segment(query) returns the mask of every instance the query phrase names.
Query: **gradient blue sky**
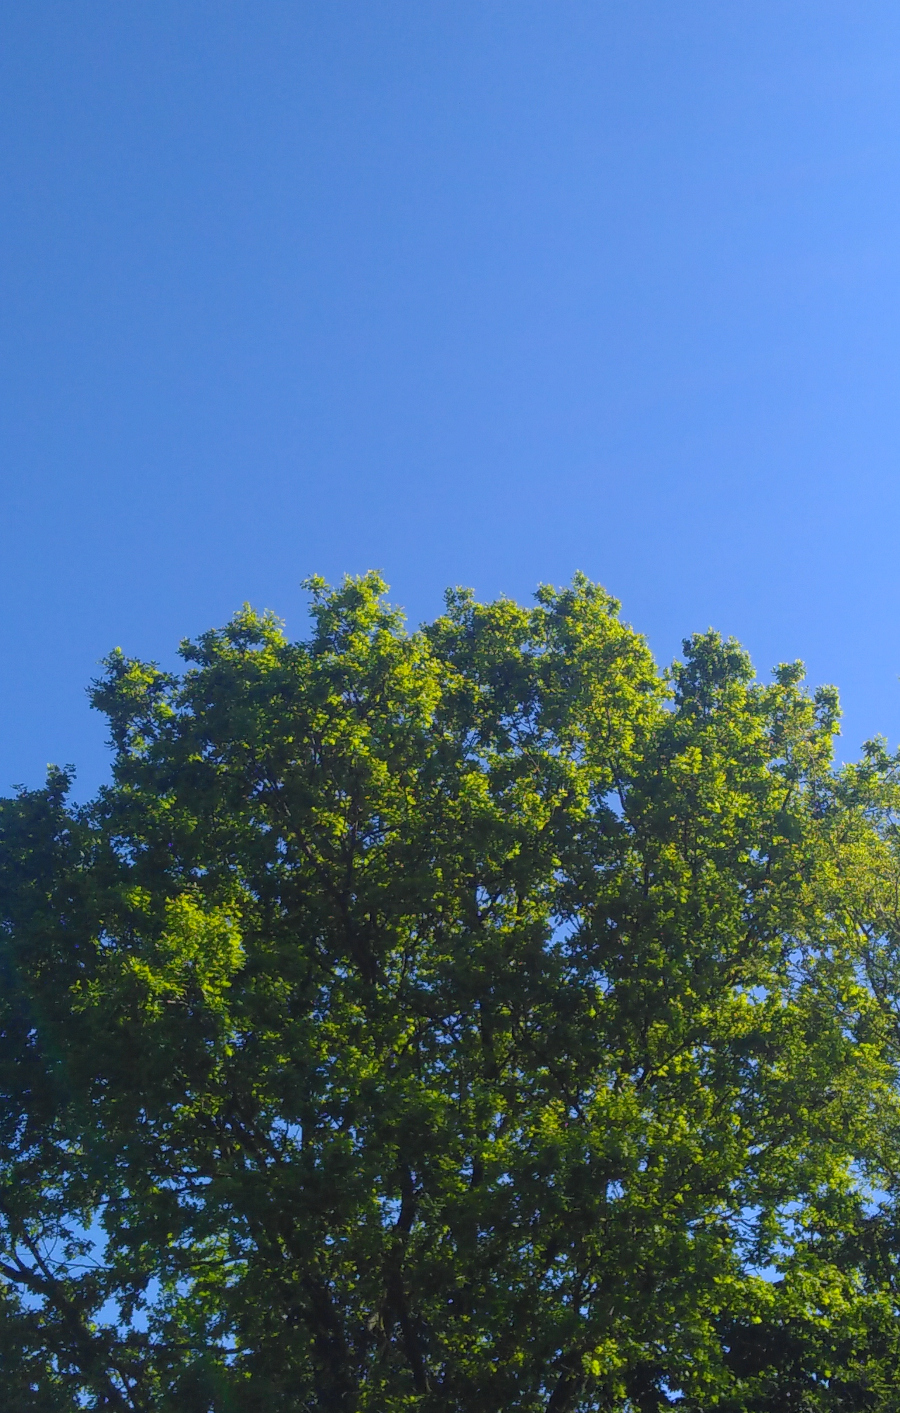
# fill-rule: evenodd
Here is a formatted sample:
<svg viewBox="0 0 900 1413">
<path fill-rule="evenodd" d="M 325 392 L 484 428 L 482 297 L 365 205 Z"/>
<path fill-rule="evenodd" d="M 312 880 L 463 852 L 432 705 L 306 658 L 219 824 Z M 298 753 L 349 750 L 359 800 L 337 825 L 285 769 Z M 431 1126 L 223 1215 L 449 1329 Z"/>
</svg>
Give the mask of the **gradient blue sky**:
<svg viewBox="0 0 900 1413">
<path fill-rule="evenodd" d="M 510 0 L 199 3 L 8 0 L 0 6 L 0 411 L 2 560 L 0 790 L 41 781 L 47 761 L 76 762 L 83 795 L 106 771 L 103 724 L 87 707 L 83 688 L 111 646 L 171 664 L 178 639 L 223 621 L 245 600 L 280 611 L 297 637 L 306 631 L 302 577 L 382 568 L 414 622 L 437 613 L 446 584 L 526 598 L 539 581 L 565 582 L 578 567 L 613 590 L 664 660 L 690 631 L 712 624 L 743 639 L 761 669 L 801 655 L 814 681 L 836 681 L 846 706 L 845 754 L 874 732 L 900 737 L 900 8 L 894 3 Z"/>
</svg>

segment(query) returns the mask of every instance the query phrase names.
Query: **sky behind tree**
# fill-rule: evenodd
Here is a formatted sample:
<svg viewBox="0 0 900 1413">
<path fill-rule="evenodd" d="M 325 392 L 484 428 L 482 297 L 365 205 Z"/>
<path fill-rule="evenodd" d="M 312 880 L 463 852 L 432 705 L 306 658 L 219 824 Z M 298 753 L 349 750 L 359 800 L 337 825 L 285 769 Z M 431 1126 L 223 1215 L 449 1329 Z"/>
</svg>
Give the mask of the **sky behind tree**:
<svg viewBox="0 0 900 1413">
<path fill-rule="evenodd" d="M 0 404 L 2 576 L 0 790 L 41 781 L 47 761 L 76 762 L 82 793 L 93 789 L 106 770 L 102 722 L 89 711 L 83 689 L 110 647 L 171 665 L 178 639 L 225 620 L 245 599 L 283 614 L 292 635 L 306 634 L 304 576 L 382 569 L 413 623 L 437 613 L 447 584 L 527 599 L 539 581 L 566 582 L 578 568 L 609 587 L 664 661 L 684 636 L 712 624 L 745 642 L 759 668 L 804 656 L 813 681 L 835 681 L 846 708 L 844 754 L 875 732 L 900 738 L 900 13 L 889 3 L 448 3 L 271 3 L 7 3 L 0 6 Z"/>
</svg>

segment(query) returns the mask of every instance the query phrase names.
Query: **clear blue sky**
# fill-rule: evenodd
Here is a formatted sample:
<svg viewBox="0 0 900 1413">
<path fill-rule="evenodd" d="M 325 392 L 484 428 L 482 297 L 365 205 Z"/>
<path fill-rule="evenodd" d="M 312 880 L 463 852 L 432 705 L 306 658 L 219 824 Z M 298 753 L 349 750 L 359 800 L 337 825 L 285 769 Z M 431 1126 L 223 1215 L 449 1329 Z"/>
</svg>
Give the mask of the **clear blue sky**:
<svg viewBox="0 0 900 1413">
<path fill-rule="evenodd" d="M 177 640 L 223 621 L 246 599 L 284 614 L 294 636 L 306 632 L 301 578 L 382 568 L 414 622 L 437 613 L 446 584 L 526 598 L 539 581 L 564 582 L 579 567 L 612 590 L 664 660 L 688 632 L 712 624 L 746 642 L 760 669 L 802 655 L 814 681 L 836 681 L 846 706 L 845 754 L 875 731 L 900 738 L 900 11 L 895 3 L 518 0 L 278 3 L 5 0 L 0 9 L 0 421 L 3 583 L 0 790 L 41 781 L 47 760 L 77 763 L 82 794 L 105 772 L 102 722 L 87 708 L 83 687 L 111 646 L 171 664 Z"/>
</svg>

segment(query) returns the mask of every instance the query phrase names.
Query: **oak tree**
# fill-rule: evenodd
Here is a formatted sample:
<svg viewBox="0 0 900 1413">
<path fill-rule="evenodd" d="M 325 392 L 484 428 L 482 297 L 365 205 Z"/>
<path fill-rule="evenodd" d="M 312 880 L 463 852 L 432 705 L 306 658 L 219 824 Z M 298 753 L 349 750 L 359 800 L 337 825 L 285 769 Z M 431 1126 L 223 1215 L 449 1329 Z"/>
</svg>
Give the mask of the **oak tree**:
<svg viewBox="0 0 900 1413">
<path fill-rule="evenodd" d="M 900 1228 L 898 763 L 877 740 L 853 767 L 833 767 L 838 704 L 831 688 L 809 694 L 796 663 L 760 683 L 739 646 L 708 631 L 685 642 L 684 659 L 662 673 L 611 597 L 581 576 L 566 590 L 541 589 L 533 608 L 451 592 L 444 616 L 410 634 L 374 574 L 333 589 L 311 580 L 313 630 L 308 642 L 288 642 L 277 619 L 248 610 L 183 647 L 180 676 L 113 653 L 92 698 L 110 721 L 113 779 L 88 806 L 70 805 L 66 771 L 0 806 L 0 1396 L 11 1413 L 87 1408 L 195 1413 L 431 1413 L 832 1410 L 900 1410 Z"/>
</svg>

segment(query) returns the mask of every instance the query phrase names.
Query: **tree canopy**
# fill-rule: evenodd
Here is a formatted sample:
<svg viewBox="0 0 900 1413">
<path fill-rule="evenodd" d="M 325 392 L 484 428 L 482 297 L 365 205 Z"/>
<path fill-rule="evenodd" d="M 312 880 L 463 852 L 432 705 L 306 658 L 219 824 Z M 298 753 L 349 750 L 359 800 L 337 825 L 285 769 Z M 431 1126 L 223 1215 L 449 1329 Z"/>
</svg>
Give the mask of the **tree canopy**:
<svg viewBox="0 0 900 1413">
<path fill-rule="evenodd" d="M 374 574 L 333 589 L 314 580 L 310 641 L 288 642 L 277 619 L 247 610 L 183 648 L 181 676 L 114 652 L 92 698 L 110 720 L 114 777 L 87 806 L 69 804 L 67 771 L 0 804 L 0 1399 L 11 1413 L 87 1408 L 195 1413 L 587 1413 L 900 1409 L 900 1052 L 900 772 L 880 740 L 853 766 L 834 768 L 835 691 L 807 692 L 799 663 L 758 682 L 742 648 L 710 631 L 685 641 L 684 659 L 663 673 L 607 593 L 581 576 L 566 590 L 540 589 L 533 608 L 451 592 L 444 616 L 409 634 Z"/>
</svg>

